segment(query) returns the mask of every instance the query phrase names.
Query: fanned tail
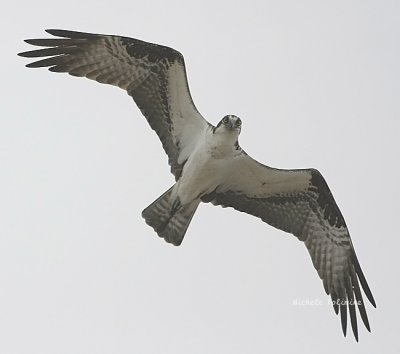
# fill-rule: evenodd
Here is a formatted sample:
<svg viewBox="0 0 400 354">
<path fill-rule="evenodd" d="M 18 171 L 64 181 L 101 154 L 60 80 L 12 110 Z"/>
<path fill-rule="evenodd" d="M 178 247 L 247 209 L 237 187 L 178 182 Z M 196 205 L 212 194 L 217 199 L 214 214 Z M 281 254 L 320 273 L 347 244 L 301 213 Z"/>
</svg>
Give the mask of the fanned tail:
<svg viewBox="0 0 400 354">
<path fill-rule="evenodd" d="M 194 201 L 190 204 L 182 206 L 178 200 L 171 197 L 173 187 L 172 187 L 162 195 L 145 209 L 142 212 L 142 217 L 145 219 L 146 223 L 154 229 L 160 237 L 164 238 L 166 242 L 172 243 L 173 245 L 178 246 L 181 244 L 188 227 L 199 204 L 199 201 Z"/>
</svg>

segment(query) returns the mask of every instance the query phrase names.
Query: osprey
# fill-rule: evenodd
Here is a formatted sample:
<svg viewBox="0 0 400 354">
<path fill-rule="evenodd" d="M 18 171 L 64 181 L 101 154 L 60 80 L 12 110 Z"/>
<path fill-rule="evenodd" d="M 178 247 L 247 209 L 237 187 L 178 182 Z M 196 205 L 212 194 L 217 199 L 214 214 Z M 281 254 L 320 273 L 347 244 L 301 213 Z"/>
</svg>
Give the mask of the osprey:
<svg viewBox="0 0 400 354">
<path fill-rule="evenodd" d="M 340 313 L 343 332 L 346 336 L 348 310 L 354 336 L 358 342 L 356 307 L 366 328 L 371 331 L 361 291 L 361 287 L 371 304 L 376 307 L 374 299 L 356 256 L 346 223 L 322 175 L 315 169 L 284 170 L 269 167 L 258 162 L 244 152 L 238 142 L 242 121 L 234 115 L 227 115 L 215 126 L 206 121 L 197 110 L 190 95 L 183 56 L 174 49 L 126 37 L 85 33 L 61 30 L 46 30 L 49 34 L 62 38 L 30 39 L 26 43 L 46 48 L 19 53 L 23 57 L 49 57 L 26 65 L 32 68 L 47 67 L 54 72 L 66 72 L 74 76 L 84 77 L 123 88 L 132 97 L 152 128 L 158 134 L 168 158 L 176 183 L 142 212 L 143 219 L 166 241 L 177 246 L 181 244 L 193 215 L 201 202 L 209 202 L 250 214 L 279 229 L 291 233 L 305 243 L 326 292 L 331 297 L 336 314 Z"/>
</svg>

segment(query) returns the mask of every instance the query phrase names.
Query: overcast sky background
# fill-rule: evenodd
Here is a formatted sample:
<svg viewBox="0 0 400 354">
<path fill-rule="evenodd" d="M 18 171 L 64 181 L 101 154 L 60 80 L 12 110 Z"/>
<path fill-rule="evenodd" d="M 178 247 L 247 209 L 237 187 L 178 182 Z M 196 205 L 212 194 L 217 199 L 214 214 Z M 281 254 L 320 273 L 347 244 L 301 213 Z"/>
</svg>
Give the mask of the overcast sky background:
<svg viewBox="0 0 400 354">
<path fill-rule="evenodd" d="M 0 140 L 0 354 L 194 353 L 333 353 L 400 352 L 399 336 L 399 219 L 400 47 L 400 1 L 261 1 L 255 2 L 173 1 L 72 1 L 61 3 L 40 0 L 15 2 L 2 10 L 2 40 Z M 349 328 L 348 338 L 342 336 L 340 319 L 335 315 L 304 245 L 291 235 L 281 232 L 246 214 L 204 204 L 199 207 L 181 247 L 176 248 L 164 242 L 144 223 L 140 212 L 174 183 L 164 151 L 130 97 L 122 90 L 83 79 L 23 67 L 28 61 L 15 54 L 32 48 L 21 40 L 46 36 L 44 28 L 58 28 L 129 36 L 177 48 L 185 57 L 191 91 L 199 111 L 215 125 L 225 114 L 237 114 L 243 121 L 240 143 L 249 154 L 269 166 L 284 168 L 318 168 L 325 177 L 347 221 L 358 256 L 379 308 L 366 305 L 372 330 L 370 335 L 359 322 L 360 341 L 357 345 Z M 319 306 L 295 306 L 295 301 L 323 301 Z"/>
</svg>

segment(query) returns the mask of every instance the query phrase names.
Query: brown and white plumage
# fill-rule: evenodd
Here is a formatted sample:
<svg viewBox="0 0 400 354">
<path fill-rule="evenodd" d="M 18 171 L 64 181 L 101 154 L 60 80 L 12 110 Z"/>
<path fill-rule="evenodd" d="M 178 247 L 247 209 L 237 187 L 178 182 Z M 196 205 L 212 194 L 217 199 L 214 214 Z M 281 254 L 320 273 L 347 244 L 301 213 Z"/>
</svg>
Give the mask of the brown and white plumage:
<svg viewBox="0 0 400 354">
<path fill-rule="evenodd" d="M 47 57 L 26 66 L 31 67 L 49 67 L 49 71 L 64 72 L 121 87 L 133 98 L 152 128 L 156 131 L 168 156 L 170 165 L 177 183 L 141 213 L 147 222 L 167 242 L 179 245 L 200 202 L 208 202 L 242 211 L 260 218 L 272 226 L 293 234 L 306 245 L 327 294 L 331 296 L 336 314 L 340 312 L 343 331 L 346 335 L 348 311 L 355 338 L 358 340 L 356 307 L 366 328 L 370 330 L 361 289 L 374 307 L 375 302 L 357 259 L 345 221 L 322 175 L 316 169 L 290 170 L 276 169 L 260 164 L 245 153 L 237 143 L 241 127 L 240 119 L 232 115 L 224 117 L 215 127 L 206 121 L 196 109 L 189 92 L 183 55 L 173 49 L 126 37 L 92 34 L 60 30 L 47 30 L 57 38 L 26 40 L 27 43 L 46 48 L 18 54 L 25 57 Z"/>
<path fill-rule="evenodd" d="M 198 112 L 191 98 L 187 82 L 183 56 L 177 51 L 170 48 L 125 37 L 93 34 L 61 30 L 47 30 L 48 33 L 61 38 L 35 39 L 25 40 L 29 44 L 48 48 L 18 54 L 25 57 L 50 57 L 26 65 L 31 68 L 48 67 L 51 72 L 65 72 L 77 77 L 86 77 L 101 83 L 117 86 L 125 90 L 133 98 L 152 128 L 156 131 L 168 156 L 172 172 L 178 180 L 181 173 L 182 165 L 190 153 L 190 145 L 194 139 L 208 124 Z M 180 146 L 185 146 L 184 152 Z"/>
</svg>

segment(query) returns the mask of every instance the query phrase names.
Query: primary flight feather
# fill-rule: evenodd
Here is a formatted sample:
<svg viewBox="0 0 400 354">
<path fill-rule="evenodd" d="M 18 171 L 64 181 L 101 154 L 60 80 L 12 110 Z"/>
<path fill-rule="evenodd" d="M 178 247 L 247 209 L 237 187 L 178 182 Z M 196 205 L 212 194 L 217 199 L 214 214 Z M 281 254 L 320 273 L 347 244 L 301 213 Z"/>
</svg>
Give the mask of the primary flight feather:
<svg viewBox="0 0 400 354">
<path fill-rule="evenodd" d="M 348 310 L 354 337 L 358 340 L 356 307 L 365 326 L 370 332 L 369 324 L 361 289 L 375 308 L 375 302 L 356 256 L 345 221 L 322 175 L 315 169 L 284 170 L 268 167 L 251 158 L 239 145 L 238 139 L 241 129 L 241 120 L 233 115 L 227 115 L 215 126 L 206 121 L 197 110 L 190 95 L 183 56 L 174 49 L 122 36 L 94 34 L 61 30 L 46 30 L 55 37 L 44 39 L 28 39 L 26 43 L 45 48 L 19 53 L 23 57 L 36 58 L 45 57 L 26 66 L 31 68 L 47 67 L 54 72 L 64 72 L 122 88 L 132 97 L 152 128 L 156 131 L 168 156 L 170 166 L 176 180 L 175 184 L 141 213 L 145 220 L 166 241 L 177 246 L 181 244 L 190 222 L 200 202 L 209 202 L 253 215 L 275 227 L 292 234 L 305 243 L 326 292 L 331 297 L 336 314 L 340 313 L 343 332 L 346 336 Z"/>
</svg>

